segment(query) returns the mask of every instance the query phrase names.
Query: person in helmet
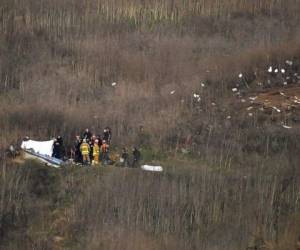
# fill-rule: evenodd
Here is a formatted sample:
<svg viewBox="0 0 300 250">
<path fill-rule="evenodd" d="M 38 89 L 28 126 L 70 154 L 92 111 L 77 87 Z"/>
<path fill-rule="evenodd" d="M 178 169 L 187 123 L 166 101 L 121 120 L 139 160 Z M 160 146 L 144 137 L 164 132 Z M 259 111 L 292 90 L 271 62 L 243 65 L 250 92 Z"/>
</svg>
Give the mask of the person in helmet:
<svg viewBox="0 0 300 250">
<path fill-rule="evenodd" d="M 90 158 L 89 156 L 90 152 L 90 148 L 89 144 L 88 144 L 86 139 L 83 139 L 83 141 L 80 147 L 81 155 L 82 153 L 83 163 L 85 164 L 89 164 L 90 162 Z"/>
<path fill-rule="evenodd" d="M 93 163 L 94 165 L 99 164 L 99 160 L 100 150 L 99 141 L 100 140 L 96 139 L 93 145 Z"/>
</svg>

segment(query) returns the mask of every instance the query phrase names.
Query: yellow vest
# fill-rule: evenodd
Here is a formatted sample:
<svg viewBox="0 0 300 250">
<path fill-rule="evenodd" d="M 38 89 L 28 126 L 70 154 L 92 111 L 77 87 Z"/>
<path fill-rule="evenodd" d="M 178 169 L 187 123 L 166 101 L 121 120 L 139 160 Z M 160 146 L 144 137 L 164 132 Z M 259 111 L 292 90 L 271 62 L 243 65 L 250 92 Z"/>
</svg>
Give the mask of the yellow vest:
<svg viewBox="0 0 300 250">
<path fill-rule="evenodd" d="M 93 153 L 94 157 L 95 155 L 99 155 L 100 151 L 100 148 L 98 144 L 94 144 L 93 149 Z"/>
<path fill-rule="evenodd" d="M 82 155 L 88 155 L 90 150 L 90 148 L 88 144 L 89 143 L 82 143 L 80 147 Z"/>
</svg>

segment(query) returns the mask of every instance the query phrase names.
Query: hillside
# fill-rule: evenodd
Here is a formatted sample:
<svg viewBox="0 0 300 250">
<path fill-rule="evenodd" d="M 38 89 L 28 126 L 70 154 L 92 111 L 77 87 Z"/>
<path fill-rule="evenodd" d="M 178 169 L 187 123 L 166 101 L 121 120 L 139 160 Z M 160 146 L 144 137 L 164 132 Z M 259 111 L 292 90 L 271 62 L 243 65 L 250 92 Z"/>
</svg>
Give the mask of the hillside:
<svg viewBox="0 0 300 250">
<path fill-rule="evenodd" d="M 0 248 L 5 249 L 206 249 L 243 249 L 296 250 L 299 236 L 300 192 L 299 172 L 300 104 L 300 6 L 299 0 L 198 0 L 85 0 L 1 0 L 0 5 L 0 195 Z M 46 140 L 54 136 L 63 135 L 68 157 L 75 137 L 87 127 L 100 134 L 105 126 L 111 127 L 113 151 L 119 154 L 122 146 L 141 148 L 144 163 L 160 163 L 166 170 L 160 174 L 144 173 L 138 169 L 100 168 L 81 169 L 72 167 L 57 171 L 30 161 L 18 163 L 7 158 L 5 151 L 10 144 L 19 144 L 24 135 L 39 140 Z"/>
</svg>

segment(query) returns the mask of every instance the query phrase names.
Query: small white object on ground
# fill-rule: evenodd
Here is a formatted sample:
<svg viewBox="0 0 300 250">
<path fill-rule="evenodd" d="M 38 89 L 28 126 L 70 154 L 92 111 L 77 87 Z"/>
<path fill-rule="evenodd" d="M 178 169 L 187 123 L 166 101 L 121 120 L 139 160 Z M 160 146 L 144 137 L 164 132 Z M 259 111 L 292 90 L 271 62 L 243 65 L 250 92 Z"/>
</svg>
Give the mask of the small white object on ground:
<svg viewBox="0 0 300 250">
<path fill-rule="evenodd" d="M 200 95 L 195 93 L 193 94 L 194 98 L 200 98 Z"/>
<path fill-rule="evenodd" d="M 278 73 L 278 69 L 277 68 L 273 71 L 276 73 Z"/>
<path fill-rule="evenodd" d="M 239 75 L 239 78 L 242 78 L 243 76 L 243 74 L 241 72 Z"/>
<path fill-rule="evenodd" d="M 249 111 L 253 109 L 254 108 L 251 106 L 246 109 Z"/>
<path fill-rule="evenodd" d="M 253 113 L 248 113 L 248 114 L 251 118 L 253 115 Z"/>
<path fill-rule="evenodd" d="M 291 129 L 292 127 L 286 125 L 282 125 L 282 127 L 287 129 Z"/>
<path fill-rule="evenodd" d="M 284 74 L 285 73 L 285 69 L 281 69 L 281 73 Z"/>
<path fill-rule="evenodd" d="M 268 72 L 271 73 L 273 70 L 272 66 L 271 66 L 268 68 Z"/>
<path fill-rule="evenodd" d="M 169 93 L 172 95 L 177 91 L 173 90 Z"/>
<path fill-rule="evenodd" d="M 205 87 L 205 84 L 203 83 L 201 83 L 201 87 Z"/>
<path fill-rule="evenodd" d="M 257 99 L 257 96 L 253 97 L 249 97 L 249 99 L 253 101 Z"/>
<path fill-rule="evenodd" d="M 237 92 L 239 90 L 236 88 L 232 88 L 232 92 Z"/>
<path fill-rule="evenodd" d="M 164 169 L 160 166 L 142 165 L 144 166 L 141 166 L 142 169 L 146 171 L 157 172 L 162 172 L 163 170 Z"/>
<path fill-rule="evenodd" d="M 115 86 L 118 84 L 115 82 L 114 82 L 110 85 Z"/>
<path fill-rule="evenodd" d="M 244 103 L 247 101 L 245 99 L 241 99 L 241 102 Z"/>
<path fill-rule="evenodd" d="M 231 116 L 227 116 L 227 119 L 231 119 Z"/>
<path fill-rule="evenodd" d="M 282 84 L 286 86 L 287 84 L 286 80 L 285 82 Z"/>
<path fill-rule="evenodd" d="M 300 101 L 298 100 L 294 100 L 295 103 L 300 104 Z"/>
<path fill-rule="evenodd" d="M 272 108 L 278 112 L 279 114 L 281 111 L 281 110 L 274 106 Z"/>
<path fill-rule="evenodd" d="M 289 60 L 286 60 L 286 64 L 289 64 L 287 65 L 292 66 L 293 64 L 293 62 Z"/>
<path fill-rule="evenodd" d="M 213 101 L 211 104 L 212 106 L 216 106 L 216 105 Z"/>
</svg>

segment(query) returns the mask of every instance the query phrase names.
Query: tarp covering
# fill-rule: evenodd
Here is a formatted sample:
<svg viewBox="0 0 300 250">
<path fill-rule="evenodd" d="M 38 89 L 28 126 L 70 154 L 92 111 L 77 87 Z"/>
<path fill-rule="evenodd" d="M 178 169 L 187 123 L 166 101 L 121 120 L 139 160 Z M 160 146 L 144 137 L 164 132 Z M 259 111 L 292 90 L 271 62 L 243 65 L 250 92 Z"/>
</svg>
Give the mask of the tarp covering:
<svg viewBox="0 0 300 250">
<path fill-rule="evenodd" d="M 46 156 L 50 156 L 51 157 L 52 155 L 54 140 L 44 141 L 39 141 L 30 140 L 26 141 L 23 141 L 21 145 L 21 148 L 25 150 L 31 150 L 35 153 Z"/>
</svg>

